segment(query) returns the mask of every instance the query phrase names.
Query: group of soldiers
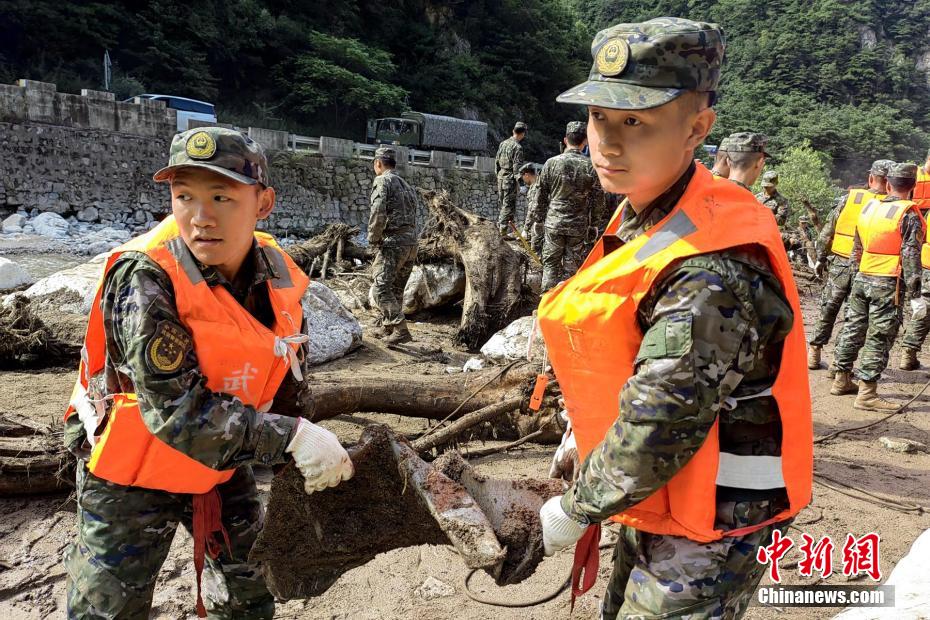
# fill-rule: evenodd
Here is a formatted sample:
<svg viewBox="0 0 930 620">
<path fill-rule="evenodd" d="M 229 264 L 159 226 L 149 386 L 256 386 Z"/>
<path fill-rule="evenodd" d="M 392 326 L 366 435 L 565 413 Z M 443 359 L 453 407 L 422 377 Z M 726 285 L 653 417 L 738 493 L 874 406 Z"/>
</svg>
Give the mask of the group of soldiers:
<svg viewBox="0 0 930 620">
<path fill-rule="evenodd" d="M 808 346 L 808 368 L 820 368 L 823 347 L 831 337 L 840 308 L 846 302 L 845 321 L 835 347 L 833 364 L 834 378 L 831 395 L 856 394 L 854 408 L 870 410 L 895 410 L 899 406 L 878 397 L 877 383 L 888 364 L 890 352 L 904 318 L 904 306 L 909 304 L 911 311 L 903 339 L 899 369 L 913 370 L 919 367 L 917 355 L 930 331 L 927 309 L 930 298 L 930 247 L 926 239 L 926 212 L 930 204 L 930 158 L 929 154 L 923 166 L 882 159 L 875 161 L 869 169 L 867 187 L 851 190 L 839 199 L 818 238 L 815 271 L 824 280 L 819 317 Z M 858 384 L 853 382 L 853 366 L 858 356 Z"/>
</svg>

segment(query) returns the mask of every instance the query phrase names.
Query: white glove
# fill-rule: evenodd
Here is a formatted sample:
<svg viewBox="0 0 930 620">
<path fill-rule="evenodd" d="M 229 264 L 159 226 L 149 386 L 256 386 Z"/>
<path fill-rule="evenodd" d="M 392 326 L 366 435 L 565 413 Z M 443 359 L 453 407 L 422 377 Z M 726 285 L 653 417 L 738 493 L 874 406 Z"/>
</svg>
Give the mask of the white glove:
<svg viewBox="0 0 930 620">
<path fill-rule="evenodd" d="M 922 296 L 914 299 L 910 300 L 910 304 L 912 313 L 912 320 L 921 320 L 926 317 L 928 309 L 927 301 Z"/>
<path fill-rule="evenodd" d="M 578 541 L 584 534 L 586 527 L 567 515 L 562 508 L 561 503 L 562 495 L 551 498 L 545 502 L 540 510 L 540 518 L 542 526 L 544 549 L 545 556 L 551 556 L 556 552 L 572 545 Z"/>
<path fill-rule="evenodd" d="M 298 422 L 293 438 L 285 450 L 293 456 L 296 465 L 305 479 L 304 489 L 308 494 L 334 486 L 352 477 L 354 473 L 354 467 L 348 454 L 339 441 L 335 434 L 320 426 L 301 418 Z"/>
<path fill-rule="evenodd" d="M 563 419 L 567 421 L 567 426 L 560 443 L 553 457 L 549 472 L 549 478 L 562 479 L 571 482 L 574 478 L 579 466 L 577 448 L 575 436 L 572 430 L 571 423 L 564 410 L 559 414 Z"/>
</svg>

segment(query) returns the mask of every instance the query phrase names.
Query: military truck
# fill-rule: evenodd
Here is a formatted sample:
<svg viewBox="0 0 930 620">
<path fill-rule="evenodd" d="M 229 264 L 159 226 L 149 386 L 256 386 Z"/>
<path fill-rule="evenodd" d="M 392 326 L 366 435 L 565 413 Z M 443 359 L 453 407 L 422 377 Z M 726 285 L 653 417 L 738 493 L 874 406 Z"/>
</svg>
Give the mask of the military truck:
<svg viewBox="0 0 930 620">
<path fill-rule="evenodd" d="M 368 120 L 367 141 L 374 144 L 393 144 L 417 149 L 453 151 L 463 153 L 479 154 L 486 151 L 488 127 L 484 122 L 467 120 L 446 116 L 415 112 L 405 112 L 399 117 L 391 117 Z"/>
</svg>

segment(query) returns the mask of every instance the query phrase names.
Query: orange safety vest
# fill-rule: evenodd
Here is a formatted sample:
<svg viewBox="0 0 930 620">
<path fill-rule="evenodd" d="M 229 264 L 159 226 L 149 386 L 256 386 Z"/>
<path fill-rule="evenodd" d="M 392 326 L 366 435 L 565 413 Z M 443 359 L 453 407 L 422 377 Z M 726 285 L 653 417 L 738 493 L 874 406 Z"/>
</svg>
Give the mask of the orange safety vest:
<svg viewBox="0 0 930 620">
<path fill-rule="evenodd" d="M 930 207 L 930 175 L 925 171 L 923 167 L 918 167 L 917 174 L 917 182 L 913 190 L 912 199 L 922 212 L 926 212 Z"/>
<path fill-rule="evenodd" d="M 783 432 L 781 470 L 790 506 L 765 523 L 730 531 L 715 530 L 717 476 L 721 457 L 717 422 L 692 459 L 659 491 L 611 519 L 654 534 L 683 536 L 702 543 L 726 536 L 740 536 L 797 514 L 811 499 L 813 464 L 813 432 L 802 317 L 796 286 L 773 214 L 736 184 L 715 182 L 706 167 L 699 164 L 680 202 L 659 224 L 605 256 L 603 236 L 577 273 L 542 297 L 537 320 L 571 420 L 580 458 L 584 460 L 601 441 L 618 418 L 620 392 L 632 374 L 643 337 L 637 318 L 637 308 L 665 268 L 680 259 L 742 246 L 763 247 L 795 315 L 794 325 L 784 344 L 779 370 L 771 392 L 779 407 Z M 605 234 L 614 234 L 621 224 L 619 211 L 612 219 Z"/>
<path fill-rule="evenodd" d="M 269 297 L 276 319 L 273 329 L 268 329 L 239 304 L 225 288 L 208 286 L 180 236 L 174 217 L 170 216 L 152 230 L 115 249 L 109 254 L 90 314 L 79 373 L 65 419 L 82 407 L 92 407 L 100 419 L 107 415 L 107 421 L 91 452 L 88 468 L 96 476 L 118 484 L 188 494 L 203 494 L 232 477 L 234 470 L 215 470 L 191 458 L 153 435 L 144 424 L 135 393 L 109 394 L 104 399 L 112 401 L 107 412 L 104 402 L 92 400 L 87 391 L 90 378 L 103 371 L 106 357 L 106 338 L 100 302 L 106 276 L 120 255 L 132 251 L 145 253 L 167 273 L 172 283 L 181 322 L 192 335 L 196 355 L 209 389 L 237 396 L 243 403 L 266 411 L 290 367 L 295 363 L 302 317 L 301 298 L 310 280 L 268 234 L 256 232 L 255 238 L 275 268 L 277 277 L 268 282 Z M 177 364 L 178 359 L 164 359 L 162 364 Z"/>
<path fill-rule="evenodd" d="M 854 242 L 854 234 L 859 216 L 864 206 L 872 199 L 882 200 L 885 196 L 876 194 L 867 189 L 854 189 L 850 192 L 838 218 L 831 247 L 833 253 L 845 258 L 850 258 Z"/>
<path fill-rule="evenodd" d="M 863 247 L 863 251 L 858 272 L 871 276 L 898 277 L 901 272 L 901 261 L 900 257 L 903 241 L 901 230 L 901 222 L 909 210 L 921 215 L 913 201 L 900 199 L 892 201 L 884 202 L 876 200 L 869 202 L 863 209 L 857 224 L 857 231 Z"/>
</svg>

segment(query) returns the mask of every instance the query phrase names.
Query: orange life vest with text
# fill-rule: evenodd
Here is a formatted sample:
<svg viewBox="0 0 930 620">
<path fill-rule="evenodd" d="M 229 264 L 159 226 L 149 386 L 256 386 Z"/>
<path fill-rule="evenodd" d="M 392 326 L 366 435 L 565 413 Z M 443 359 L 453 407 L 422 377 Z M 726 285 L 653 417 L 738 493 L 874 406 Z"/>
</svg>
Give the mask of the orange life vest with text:
<svg viewBox="0 0 930 620">
<path fill-rule="evenodd" d="M 772 212 L 758 203 L 753 195 L 734 183 L 718 183 L 703 165 L 698 165 L 690 184 L 674 209 L 651 229 L 606 255 L 603 236 L 576 275 L 549 291 L 541 301 L 538 313 L 539 326 L 576 436 L 579 458 L 583 461 L 604 438 L 620 414 L 618 397 L 632 374 L 643 337 L 637 318 L 637 308 L 667 266 L 684 258 L 744 246 L 762 247 L 794 313 L 794 325 L 784 343 L 781 363 L 771 392 L 779 408 L 783 434 L 780 457 L 748 457 L 773 459 L 779 463 L 790 506 L 765 523 L 726 532 L 715 528 L 717 476 L 721 460 L 717 423 L 691 460 L 662 489 L 611 519 L 649 533 L 682 536 L 702 543 L 726 536 L 740 536 L 769 524 L 795 516 L 811 499 L 813 460 L 811 402 L 805 361 L 805 339 L 798 295 L 781 237 Z M 613 235 L 620 226 L 620 212 L 615 214 L 604 235 Z"/>
<path fill-rule="evenodd" d="M 902 199 L 883 202 L 874 199 L 864 207 L 857 223 L 857 230 L 863 249 L 858 272 L 871 276 L 896 277 L 901 274 L 901 252 L 903 241 L 901 226 L 904 216 L 911 211 L 921 215 L 914 202 Z M 920 217 L 922 223 L 924 218 Z"/>
<path fill-rule="evenodd" d="M 100 301 L 106 277 L 119 256 L 126 252 L 142 252 L 160 266 L 171 279 L 180 320 L 190 333 L 201 370 L 211 391 L 234 395 L 247 405 L 267 411 L 289 368 L 297 362 L 296 351 L 306 338 L 300 335 L 302 317 L 301 298 L 310 280 L 268 234 L 255 232 L 255 239 L 275 269 L 276 277 L 268 282 L 268 292 L 275 319 L 273 329 L 267 328 L 237 302 L 224 286 L 208 286 L 180 235 L 174 217 L 170 216 L 153 229 L 110 252 L 91 309 L 79 373 L 65 417 L 78 413 L 83 418 L 87 415 L 106 422 L 93 443 L 88 468 L 94 475 L 114 483 L 179 493 L 202 494 L 230 479 L 235 470 L 214 470 L 162 441 L 149 431 L 141 415 L 136 393 L 109 394 L 95 400 L 88 392 L 89 379 L 103 371 L 106 359 L 106 338 Z M 169 367 L 179 363 L 184 351 L 180 347 L 153 347 L 151 355 L 168 356 L 155 362 Z"/>
<path fill-rule="evenodd" d="M 885 196 L 876 194 L 867 189 L 854 189 L 850 192 L 837 220 L 831 250 L 835 254 L 845 258 L 849 258 L 853 249 L 855 229 L 860 214 L 865 205 L 872 199 L 882 200 Z"/>
</svg>

